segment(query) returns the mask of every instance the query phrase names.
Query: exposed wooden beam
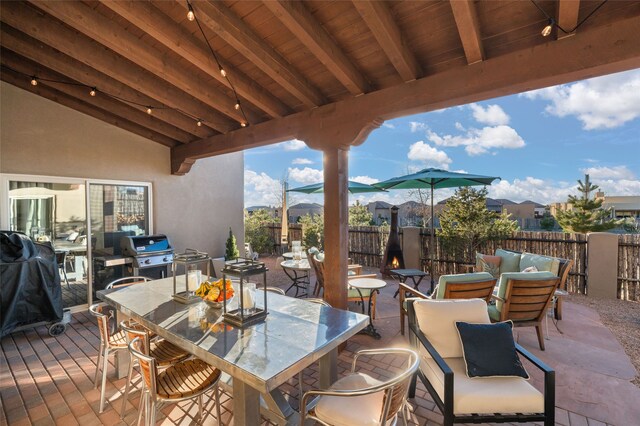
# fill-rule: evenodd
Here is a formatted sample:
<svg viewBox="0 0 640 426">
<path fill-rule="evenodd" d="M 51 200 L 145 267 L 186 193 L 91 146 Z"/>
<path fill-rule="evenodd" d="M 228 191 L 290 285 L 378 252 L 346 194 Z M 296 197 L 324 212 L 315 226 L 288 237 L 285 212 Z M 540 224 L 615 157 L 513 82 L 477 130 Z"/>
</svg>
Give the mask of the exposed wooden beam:
<svg viewBox="0 0 640 426">
<path fill-rule="evenodd" d="M 114 115 L 107 111 L 87 103 L 47 86 L 40 84 L 33 86 L 22 76 L 8 69 L 3 67 L 0 74 L 0 79 L 8 83 L 30 92 L 38 95 L 92 117 L 128 131 L 168 147 L 172 147 L 180 143 L 173 140 L 164 135 L 157 133 L 138 124 Z"/>
<path fill-rule="evenodd" d="M 409 81 L 414 80 L 420 77 L 422 73 L 421 69 L 414 54 L 406 44 L 399 28 L 387 5 L 381 1 L 366 1 L 354 0 L 353 4 L 364 20 L 385 53 L 404 81 Z"/>
<path fill-rule="evenodd" d="M 302 112 L 247 128 L 195 142 L 172 150 L 172 166 L 174 171 L 179 169 L 183 162 L 270 144 L 294 138 L 298 138 L 319 149 L 318 145 L 310 142 L 314 131 L 334 128 L 337 133 L 349 123 L 365 123 L 377 119 L 387 120 L 407 115 L 430 111 L 512 94 L 640 67 L 640 45 L 637 41 L 637 35 L 640 31 L 640 15 L 582 32 L 559 43 L 547 43 L 486 60 L 473 67 L 459 67 L 415 81 L 406 83 L 328 105 L 309 111 Z"/>
<path fill-rule="evenodd" d="M 183 28 L 149 2 L 131 1 L 102 1 L 103 4 L 141 29 L 168 48 L 188 61 L 215 79 L 220 83 L 230 88 L 229 82 L 220 74 L 218 67 L 204 43 Z M 290 108 L 240 71 L 221 60 L 221 64 L 226 71 L 242 101 L 247 101 L 261 109 L 272 117 L 281 117 L 291 113 Z"/>
<path fill-rule="evenodd" d="M 95 86 L 100 90 L 121 98 L 143 105 L 152 105 L 158 103 L 155 99 L 149 97 L 90 67 L 6 25 L 2 25 L 0 29 L 0 38 L 3 47 L 15 52 L 20 52 L 20 55 L 31 60 L 64 76 L 90 86 Z M 190 135 L 189 140 L 195 140 L 213 135 L 212 131 L 205 126 L 197 126 L 195 120 L 173 110 L 159 109 L 153 113 L 153 117 L 170 124 Z M 144 112 L 144 108 L 131 104 L 130 106 Z"/>
<path fill-rule="evenodd" d="M 255 34 L 252 29 L 248 26 L 221 2 L 197 2 L 193 6 L 201 23 L 216 33 L 231 46 L 252 62 L 282 87 L 308 107 L 315 107 L 326 103 L 325 97 L 314 87 L 278 53 L 264 41 Z M 175 0 L 187 10 L 186 2 L 182 0 Z"/>
<path fill-rule="evenodd" d="M 577 26 L 580 6 L 580 0 L 561 0 L 557 2 L 556 11 L 556 21 L 558 25 L 567 31 L 574 29 Z M 557 38 L 560 39 L 574 35 L 575 31 L 567 34 L 561 31 L 557 30 Z"/>
<path fill-rule="evenodd" d="M 450 3 L 458 31 L 463 47 L 468 64 L 472 64 L 484 60 L 484 51 L 482 43 L 480 31 L 474 0 L 450 0 Z"/>
<path fill-rule="evenodd" d="M 3 47 L 0 51 L 0 60 L 2 64 L 30 76 L 37 68 L 37 77 L 42 79 L 39 84 L 43 84 L 69 96 L 94 106 L 147 128 L 155 132 L 166 136 L 182 143 L 187 143 L 192 139 L 190 135 L 146 113 L 96 91 L 96 96 L 90 96 L 88 87 L 78 86 L 78 82 L 43 67 Z M 55 83 L 58 81 L 63 81 L 70 84 Z M 29 81 L 30 77 L 22 76 Z"/>
<path fill-rule="evenodd" d="M 89 6 L 79 2 L 75 2 L 30 0 L 39 8 L 131 61 L 153 73 L 160 78 L 198 99 L 212 108 L 239 122 L 244 121 L 242 114 L 234 108 L 235 99 L 211 86 L 194 71 L 173 61 L 169 61 L 155 49 L 122 27 L 113 24 L 113 22 Z M 258 121 L 259 117 L 246 105 L 245 110 L 251 123 Z"/>
<path fill-rule="evenodd" d="M 0 2 L 0 20 L 41 42 L 91 67 L 120 81 L 165 105 L 184 111 L 193 116 L 203 119 L 206 126 L 223 133 L 238 127 L 236 123 L 199 101 L 149 72 L 125 59 L 96 42 L 27 5 L 17 2 Z"/>
<path fill-rule="evenodd" d="M 264 0 L 263 4 L 309 49 L 352 94 L 357 95 L 371 91 L 370 86 L 362 74 L 349 59 L 328 33 L 307 9 L 303 2 L 284 0 Z"/>
</svg>

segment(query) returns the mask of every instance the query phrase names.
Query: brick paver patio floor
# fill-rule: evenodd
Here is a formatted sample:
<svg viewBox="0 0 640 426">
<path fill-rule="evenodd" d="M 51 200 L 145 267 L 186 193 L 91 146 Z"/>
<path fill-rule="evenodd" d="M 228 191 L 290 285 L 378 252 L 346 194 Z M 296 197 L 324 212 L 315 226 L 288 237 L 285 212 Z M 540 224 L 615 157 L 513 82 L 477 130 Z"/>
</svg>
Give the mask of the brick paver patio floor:
<svg viewBox="0 0 640 426">
<path fill-rule="evenodd" d="M 0 424 L 19 425 L 93 425 L 136 424 L 139 391 L 132 392 L 126 407 L 124 423 L 120 421 L 121 394 L 126 382 L 110 373 L 107 385 L 108 406 L 103 414 L 98 413 L 100 391 L 92 386 L 99 338 L 95 321 L 87 312 L 75 313 L 65 334 L 57 338 L 49 337 L 45 326 L 15 333 L 2 339 L 0 357 Z M 538 350 L 534 329 L 525 328 L 517 329 L 515 339 L 556 369 L 557 397 L 556 420 L 559 425 L 637 425 L 640 418 L 640 390 L 630 383 L 636 373 L 620 345 L 591 309 L 567 302 L 564 320 L 556 327 L 549 322 L 550 335 L 544 352 Z M 399 334 L 398 301 L 392 297 L 397 287 L 392 279 L 380 295 L 375 324 L 383 336 L 380 341 L 361 334 L 352 338 L 339 356 L 338 374 L 345 374 L 350 367 L 353 353 L 363 348 L 407 346 L 407 339 Z M 413 425 L 441 424 L 442 416 L 419 381 L 416 398 L 411 401 L 411 417 L 408 422 Z M 193 424 L 197 415 L 197 404 L 188 402 L 163 407 L 158 420 L 163 424 Z M 401 360 L 389 355 L 382 359 L 365 360 L 361 365 L 371 375 L 382 379 L 393 375 L 400 368 Z M 270 267 L 269 284 L 287 288 L 288 281 L 273 258 L 266 258 Z M 222 393 L 222 424 L 233 425 L 233 402 L 229 394 Z M 305 370 L 303 387 L 307 390 L 317 385 L 318 374 L 317 365 Z M 298 401 L 297 379 L 282 386 L 292 406 L 297 407 Z M 204 424 L 217 424 L 213 400 L 206 402 Z M 541 378 L 530 369 L 533 384 L 540 388 Z"/>
</svg>

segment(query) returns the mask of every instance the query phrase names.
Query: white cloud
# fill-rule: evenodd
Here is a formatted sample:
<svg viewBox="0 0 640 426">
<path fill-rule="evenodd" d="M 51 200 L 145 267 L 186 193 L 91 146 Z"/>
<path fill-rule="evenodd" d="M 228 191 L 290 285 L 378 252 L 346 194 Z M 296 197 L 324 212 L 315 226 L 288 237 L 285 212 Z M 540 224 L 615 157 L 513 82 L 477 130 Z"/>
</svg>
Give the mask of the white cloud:
<svg viewBox="0 0 640 426">
<path fill-rule="evenodd" d="M 559 117 L 574 116 L 581 121 L 585 130 L 612 128 L 618 127 L 629 121 L 640 117 L 640 70 L 632 71 L 594 78 L 568 85 L 561 85 L 528 92 L 520 95 L 530 99 L 540 99 L 550 101 L 545 109 L 548 113 Z"/>
<path fill-rule="evenodd" d="M 321 170 L 315 169 L 308 167 L 302 169 L 298 168 L 288 168 L 288 175 L 291 180 L 304 184 L 311 184 L 321 182 L 324 180 L 323 171 Z"/>
<path fill-rule="evenodd" d="M 484 109 L 482 106 L 475 103 L 469 104 L 469 106 L 473 113 L 473 118 L 480 123 L 495 126 L 501 125 L 505 125 L 509 123 L 510 118 L 499 105 L 494 104 L 488 105 Z"/>
<path fill-rule="evenodd" d="M 618 179 L 631 180 L 635 179 L 635 174 L 625 166 L 621 165 L 622 166 L 606 167 L 593 167 L 581 169 L 582 173 L 589 174 L 592 179 Z"/>
<path fill-rule="evenodd" d="M 523 180 L 517 178 L 512 181 L 504 180 L 499 181 L 488 187 L 490 198 L 503 198 L 518 202 L 526 200 L 532 200 L 544 204 L 548 204 L 554 202 L 565 202 L 569 194 L 575 194 L 575 184 L 563 183 L 548 181 L 532 177 L 527 177 Z"/>
<path fill-rule="evenodd" d="M 427 166 L 439 167 L 441 168 L 448 169 L 452 161 L 446 153 L 435 148 L 427 144 L 422 141 L 418 141 L 410 146 L 409 151 L 407 156 L 410 160 L 423 162 Z"/>
<path fill-rule="evenodd" d="M 281 192 L 281 185 L 279 180 L 271 177 L 264 172 L 258 173 L 248 169 L 244 171 L 244 192 L 245 206 L 268 205 L 275 205 L 279 203 L 279 195 Z"/>
<path fill-rule="evenodd" d="M 379 179 L 374 178 L 367 176 L 358 176 L 354 177 L 350 177 L 349 180 L 369 185 L 379 182 Z"/>
<path fill-rule="evenodd" d="M 437 145 L 449 147 L 464 146 L 469 155 L 478 155 L 487 153 L 492 149 L 502 148 L 509 149 L 521 148 L 525 146 L 525 142 L 519 134 L 514 129 L 509 126 L 503 125 L 492 127 L 485 127 L 481 129 L 470 129 L 463 135 L 447 135 L 441 136 L 431 131 L 427 132 L 428 139 Z"/>
<path fill-rule="evenodd" d="M 306 165 L 313 164 L 314 162 L 306 158 L 295 158 L 292 162 L 292 164 L 297 165 Z"/>
<path fill-rule="evenodd" d="M 413 133 L 417 132 L 422 131 L 428 130 L 428 126 L 424 123 L 420 122 L 416 122 L 412 121 L 411 123 L 410 121 L 410 131 Z"/>
<path fill-rule="evenodd" d="M 298 151 L 303 149 L 307 147 L 306 143 L 303 141 L 295 139 L 292 139 L 294 140 L 283 142 L 276 145 L 280 147 L 281 147 L 286 151 Z"/>
<path fill-rule="evenodd" d="M 455 128 L 460 131 L 465 131 L 465 127 L 459 122 L 456 122 L 455 124 Z"/>
<path fill-rule="evenodd" d="M 383 127 L 391 129 L 395 129 L 396 128 L 394 124 L 388 122 L 384 122 L 382 125 Z"/>
</svg>

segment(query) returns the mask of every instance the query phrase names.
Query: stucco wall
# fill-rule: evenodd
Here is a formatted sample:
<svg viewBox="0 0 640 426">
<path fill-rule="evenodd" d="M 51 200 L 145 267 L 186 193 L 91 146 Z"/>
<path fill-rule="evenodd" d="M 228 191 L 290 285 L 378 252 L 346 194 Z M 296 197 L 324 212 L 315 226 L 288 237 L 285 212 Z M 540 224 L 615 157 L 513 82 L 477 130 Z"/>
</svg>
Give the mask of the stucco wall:
<svg viewBox="0 0 640 426">
<path fill-rule="evenodd" d="M 168 234 L 176 250 L 182 251 L 187 247 L 207 251 L 213 256 L 224 255 L 224 243 L 231 226 L 241 248 L 244 233 L 243 212 L 243 153 L 236 153 L 197 161 L 187 176 L 174 176 L 170 174 L 170 150 L 166 147 L 20 89 L 3 82 L 0 87 L 0 173 L 10 173 L 102 179 L 144 181 L 153 183 L 154 232 Z"/>
</svg>

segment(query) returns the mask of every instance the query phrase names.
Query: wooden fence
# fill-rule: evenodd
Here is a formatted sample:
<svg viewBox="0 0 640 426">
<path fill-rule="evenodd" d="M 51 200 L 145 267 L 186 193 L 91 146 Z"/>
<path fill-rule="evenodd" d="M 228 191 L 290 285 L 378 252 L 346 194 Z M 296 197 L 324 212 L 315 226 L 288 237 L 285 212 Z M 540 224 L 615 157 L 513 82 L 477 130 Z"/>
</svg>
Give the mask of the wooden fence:
<svg viewBox="0 0 640 426">
<path fill-rule="evenodd" d="M 640 235 L 628 234 L 618 236 L 618 265 L 617 269 L 618 283 L 618 298 L 625 300 L 629 300 L 640 301 Z"/>
<path fill-rule="evenodd" d="M 352 262 L 366 266 L 379 267 L 389 233 L 389 227 L 367 226 L 349 226 L 349 256 Z"/>
<path fill-rule="evenodd" d="M 302 241 L 303 233 L 302 224 L 289 224 L 288 233 L 288 243 L 285 247 L 281 243 L 281 224 L 274 224 L 265 225 L 268 230 L 271 241 L 272 241 L 273 249 L 272 253 L 277 254 L 281 254 L 285 252 L 289 251 L 290 243 L 292 241 Z"/>
</svg>

